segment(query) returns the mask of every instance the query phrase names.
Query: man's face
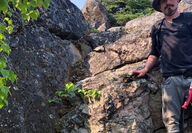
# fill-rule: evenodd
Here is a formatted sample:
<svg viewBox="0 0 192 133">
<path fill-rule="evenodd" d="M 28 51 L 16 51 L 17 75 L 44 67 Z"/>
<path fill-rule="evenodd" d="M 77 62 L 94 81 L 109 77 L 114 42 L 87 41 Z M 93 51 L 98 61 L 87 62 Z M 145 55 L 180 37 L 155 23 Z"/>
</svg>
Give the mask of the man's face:
<svg viewBox="0 0 192 133">
<path fill-rule="evenodd" d="M 179 0 L 161 0 L 160 3 L 160 10 L 163 11 L 161 12 L 165 14 L 165 16 L 172 16 L 174 13 L 175 15 L 175 13 L 177 10 L 179 2 Z"/>
</svg>

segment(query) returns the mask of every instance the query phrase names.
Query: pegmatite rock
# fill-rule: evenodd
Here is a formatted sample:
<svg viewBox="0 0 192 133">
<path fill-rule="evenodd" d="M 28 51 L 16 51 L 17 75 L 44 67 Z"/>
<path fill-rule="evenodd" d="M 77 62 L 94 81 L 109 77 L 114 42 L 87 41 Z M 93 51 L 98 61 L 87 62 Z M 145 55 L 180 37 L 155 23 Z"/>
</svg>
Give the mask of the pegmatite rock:
<svg viewBox="0 0 192 133">
<path fill-rule="evenodd" d="M 108 14 L 106 10 L 102 4 L 97 0 L 87 0 L 85 5 L 84 6 L 82 10 L 83 15 L 87 21 L 91 24 L 92 27 L 101 31 L 104 31 L 110 27 L 109 20 L 107 14 Z"/>
</svg>

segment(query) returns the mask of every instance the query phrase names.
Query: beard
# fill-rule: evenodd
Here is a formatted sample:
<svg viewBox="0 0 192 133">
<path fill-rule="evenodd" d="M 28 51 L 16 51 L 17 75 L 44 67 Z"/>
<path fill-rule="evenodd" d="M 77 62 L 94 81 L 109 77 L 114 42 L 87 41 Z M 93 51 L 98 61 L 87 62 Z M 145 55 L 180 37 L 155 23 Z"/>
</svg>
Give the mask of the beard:
<svg viewBox="0 0 192 133">
<path fill-rule="evenodd" d="M 174 13 L 175 15 L 175 13 L 177 10 L 177 8 L 174 9 L 170 8 L 175 6 L 173 5 L 167 5 L 164 10 L 164 14 L 167 16 L 172 16 Z"/>
</svg>

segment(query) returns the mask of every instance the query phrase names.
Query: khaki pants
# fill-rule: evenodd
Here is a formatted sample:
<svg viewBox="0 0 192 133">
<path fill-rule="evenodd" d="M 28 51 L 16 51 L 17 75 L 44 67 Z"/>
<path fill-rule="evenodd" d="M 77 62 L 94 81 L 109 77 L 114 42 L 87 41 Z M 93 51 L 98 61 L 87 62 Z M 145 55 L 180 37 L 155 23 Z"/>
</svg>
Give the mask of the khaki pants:
<svg viewBox="0 0 192 133">
<path fill-rule="evenodd" d="M 188 94 L 189 89 L 192 78 L 190 77 L 187 78 L 182 75 L 178 76 L 171 76 L 166 79 L 163 81 L 162 92 L 162 111 L 163 121 L 167 130 L 167 133 L 183 133 L 184 119 L 183 113 L 184 114 L 182 107 L 181 109 L 181 107 L 184 103 L 185 98 Z"/>
</svg>

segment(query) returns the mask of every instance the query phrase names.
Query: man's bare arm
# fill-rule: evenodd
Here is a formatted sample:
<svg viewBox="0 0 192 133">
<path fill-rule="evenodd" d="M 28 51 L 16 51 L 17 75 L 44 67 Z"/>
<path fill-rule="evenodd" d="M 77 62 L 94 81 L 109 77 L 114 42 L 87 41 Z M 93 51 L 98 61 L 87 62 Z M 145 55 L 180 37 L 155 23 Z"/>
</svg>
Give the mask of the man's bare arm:
<svg viewBox="0 0 192 133">
<path fill-rule="evenodd" d="M 140 70 L 133 71 L 132 74 L 138 74 L 137 77 L 142 77 L 143 76 L 154 66 L 158 59 L 159 58 L 153 55 L 150 55 L 148 58 L 146 63 L 145 68 L 144 68 Z"/>
</svg>

